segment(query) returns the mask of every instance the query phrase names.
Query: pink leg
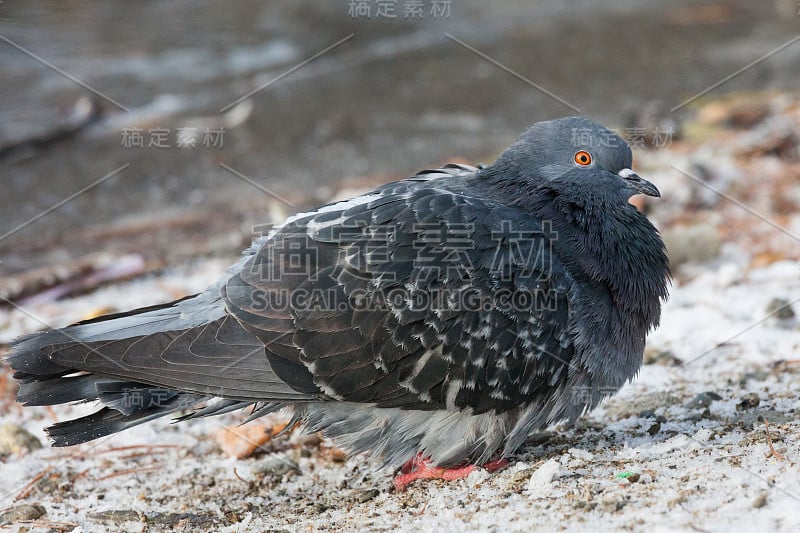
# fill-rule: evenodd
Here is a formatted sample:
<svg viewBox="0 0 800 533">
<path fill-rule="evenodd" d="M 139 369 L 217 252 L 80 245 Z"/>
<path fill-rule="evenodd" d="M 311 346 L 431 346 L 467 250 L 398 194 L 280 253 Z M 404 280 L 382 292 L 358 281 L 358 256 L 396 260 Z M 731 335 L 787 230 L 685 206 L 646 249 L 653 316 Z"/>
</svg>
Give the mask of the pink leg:
<svg viewBox="0 0 800 533">
<path fill-rule="evenodd" d="M 504 458 L 500 458 L 486 463 L 480 466 L 483 468 L 489 472 L 489 473 L 493 473 L 499 470 L 505 468 L 509 464 L 508 460 Z"/>
<path fill-rule="evenodd" d="M 404 491 L 410 484 L 419 479 L 442 479 L 448 481 L 463 479 L 478 468 L 481 467 L 492 473 L 508 465 L 508 459 L 500 459 L 494 460 L 479 466 L 475 465 L 462 465 L 448 468 L 431 466 L 428 458 L 418 454 L 409 460 L 401 467 L 400 472 L 394 479 L 394 486 L 397 491 Z"/>
</svg>

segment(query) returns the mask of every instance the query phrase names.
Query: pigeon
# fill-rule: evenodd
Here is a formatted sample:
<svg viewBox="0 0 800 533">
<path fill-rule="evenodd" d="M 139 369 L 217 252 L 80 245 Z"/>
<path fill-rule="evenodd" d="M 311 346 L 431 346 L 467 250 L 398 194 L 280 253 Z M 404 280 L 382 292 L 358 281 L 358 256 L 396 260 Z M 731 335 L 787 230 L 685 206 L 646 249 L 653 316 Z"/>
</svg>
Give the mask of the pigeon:
<svg viewBox="0 0 800 533">
<path fill-rule="evenodd" d="M 248 421 L 286 407 L 309 432 L 321 431 L 351 453 L 365 453 L 382 466 L 398 468 L 397 488 L 425 477 L 458 478 L 480 465 L 499 467 L 535 432 L 561 421 L 573 422 L 635 377 L 642 363 L 646 334 L 658 325 L 670 278 L 667 256 L 657 229 L 628 200 L 637 193 L 659 198 L 659 189 L 632 171 L 632 152 L 624 140 L 603 126 L 579 116 L 535 123 L 490 165 L 450 164 L 378 187 L 368 193 L 289 217 L 283 224 L 262 232 L 219 282 L 198 294 L 172 302 L 104 316 L 16 340 L 7 359 L 19 384 L 18 402 L 31 406 L 97 401 L 97 412 L 47 428 L 53 446 L 77 445 L 173 413 L 181 420 L 250 409 Z"/>
</svg>

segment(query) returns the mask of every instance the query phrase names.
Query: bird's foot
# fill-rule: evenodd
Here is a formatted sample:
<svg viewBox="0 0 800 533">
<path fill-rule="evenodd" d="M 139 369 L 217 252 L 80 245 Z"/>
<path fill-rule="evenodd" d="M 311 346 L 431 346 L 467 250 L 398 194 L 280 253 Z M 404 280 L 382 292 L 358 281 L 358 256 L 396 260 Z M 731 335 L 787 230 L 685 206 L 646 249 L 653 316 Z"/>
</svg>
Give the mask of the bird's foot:
<svg viewBox="0 0 800 533">
<path fill-rule="evenodd" d="M 508 459 L 498 459 L 479 465 L 474 465 L 470 464 L 451 467 L 439 467 L 430 465 L 430 459 L 418 454 L 410 459 L 401 467 L 400 472 L 394 479 L 394 485 L 397 492 L 403 491 L 411 484 L 415 481 L 421 479 L 441 479 L 448 481 L 463 479 L 480 467 L 491 473 L 503 468 L 508 464 Z"/>
</svg>

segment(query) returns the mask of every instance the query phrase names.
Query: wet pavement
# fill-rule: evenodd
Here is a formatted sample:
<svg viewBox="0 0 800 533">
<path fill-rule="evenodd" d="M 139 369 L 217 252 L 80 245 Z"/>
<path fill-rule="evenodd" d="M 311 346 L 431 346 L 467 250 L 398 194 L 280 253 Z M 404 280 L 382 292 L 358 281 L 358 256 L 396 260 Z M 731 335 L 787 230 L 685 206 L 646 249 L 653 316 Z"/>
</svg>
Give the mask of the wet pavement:
<svg viewBox="0 0 800 533">
<path fill-rule="evenodd" d="M 422 11 L 404 16 L 410 0 L 395 1 L 395 19 L 373 2 L 246 2 L 94 3 L 91 8 L 66 2 L 0 3 L 0 147 L 14 147 L 24 140 L 41 138 L 68 119 L 76 100 L 94 94 L 104 114 L 78 133 L 55 142 L 9 150 L 0 163 L 5 192 L 0 199 L 0 273 L 18 272 L 42 263 L 80 255 L 114 240 L 123 252 L 170 248 L 172 224 L 141 224 L 154 216 L 173 222 L 172 213 L 194 212 L 191 240 L 229 235 L 219 247 L 225 254 L 239 247 L 250 225 L 330 200 L 343 187 L 355 188 L 400 177 L 449 160 L 488 161 L 532 121 L 579 113 L 619 128 L 629 111 L 660 100 L 666 112 L 758 59 L 776 52 L 707 93 L 707 98 L 730 92 L 797 88 L 800 78 L 800 38 L 797 7 L 793 1 L 641 2 L 622 0 L 588 3 L 549 1 L 496 3 L 422 0 Z M 146 238 L 127 239 L 123 231 L 134 220 Z M 677 118 L 691 109 L 689 105 L 674 112 Z M 214 253 L 214 246 L 190 250 Z"/>
</svg>

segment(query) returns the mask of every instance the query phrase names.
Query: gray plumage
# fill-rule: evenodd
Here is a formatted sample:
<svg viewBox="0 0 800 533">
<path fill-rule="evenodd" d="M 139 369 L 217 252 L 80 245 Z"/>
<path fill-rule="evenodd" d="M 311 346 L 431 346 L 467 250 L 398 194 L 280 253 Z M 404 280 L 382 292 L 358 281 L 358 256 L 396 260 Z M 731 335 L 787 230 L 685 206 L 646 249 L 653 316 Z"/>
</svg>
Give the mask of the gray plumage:
<svg viewBox="0 0 800 533">
<path fill-rule="evenodd" d="M 621 138 L 589 120 L 574 117 L 535 124 L 489 167 L 450 165 L 383 186 L 363 196 L 295 216 L 256 241 L 215 287 L 179 301 L 104 317 L 17 340 L 8 359 L 20 384 L 19 401 L 30 406 L 98 399 L 104 406 L 94 415 L 53 425 L 48 431 L 56 446 L 69 445 L 97 438 L 173 412 L 189 410 L 182 418 L 213 415 L 252 405 L 250 419 L 289 405 L 310 431 L 323 431 L 354 452 L 369 452 L 387 464 L 398 465 L 420 452 L 441 466 L 487 461 L 499 453 L 507 457 L 534 431 L 561 420 L 572 421 L 633 378 L 641 365 L 646 333 L 657 324 L 668 281 L 667 259 L 658 232 L 627 200 L 635 193 L 657 196 L 659 191 L 631 171 L 631 151 Z"/>
</svg>

